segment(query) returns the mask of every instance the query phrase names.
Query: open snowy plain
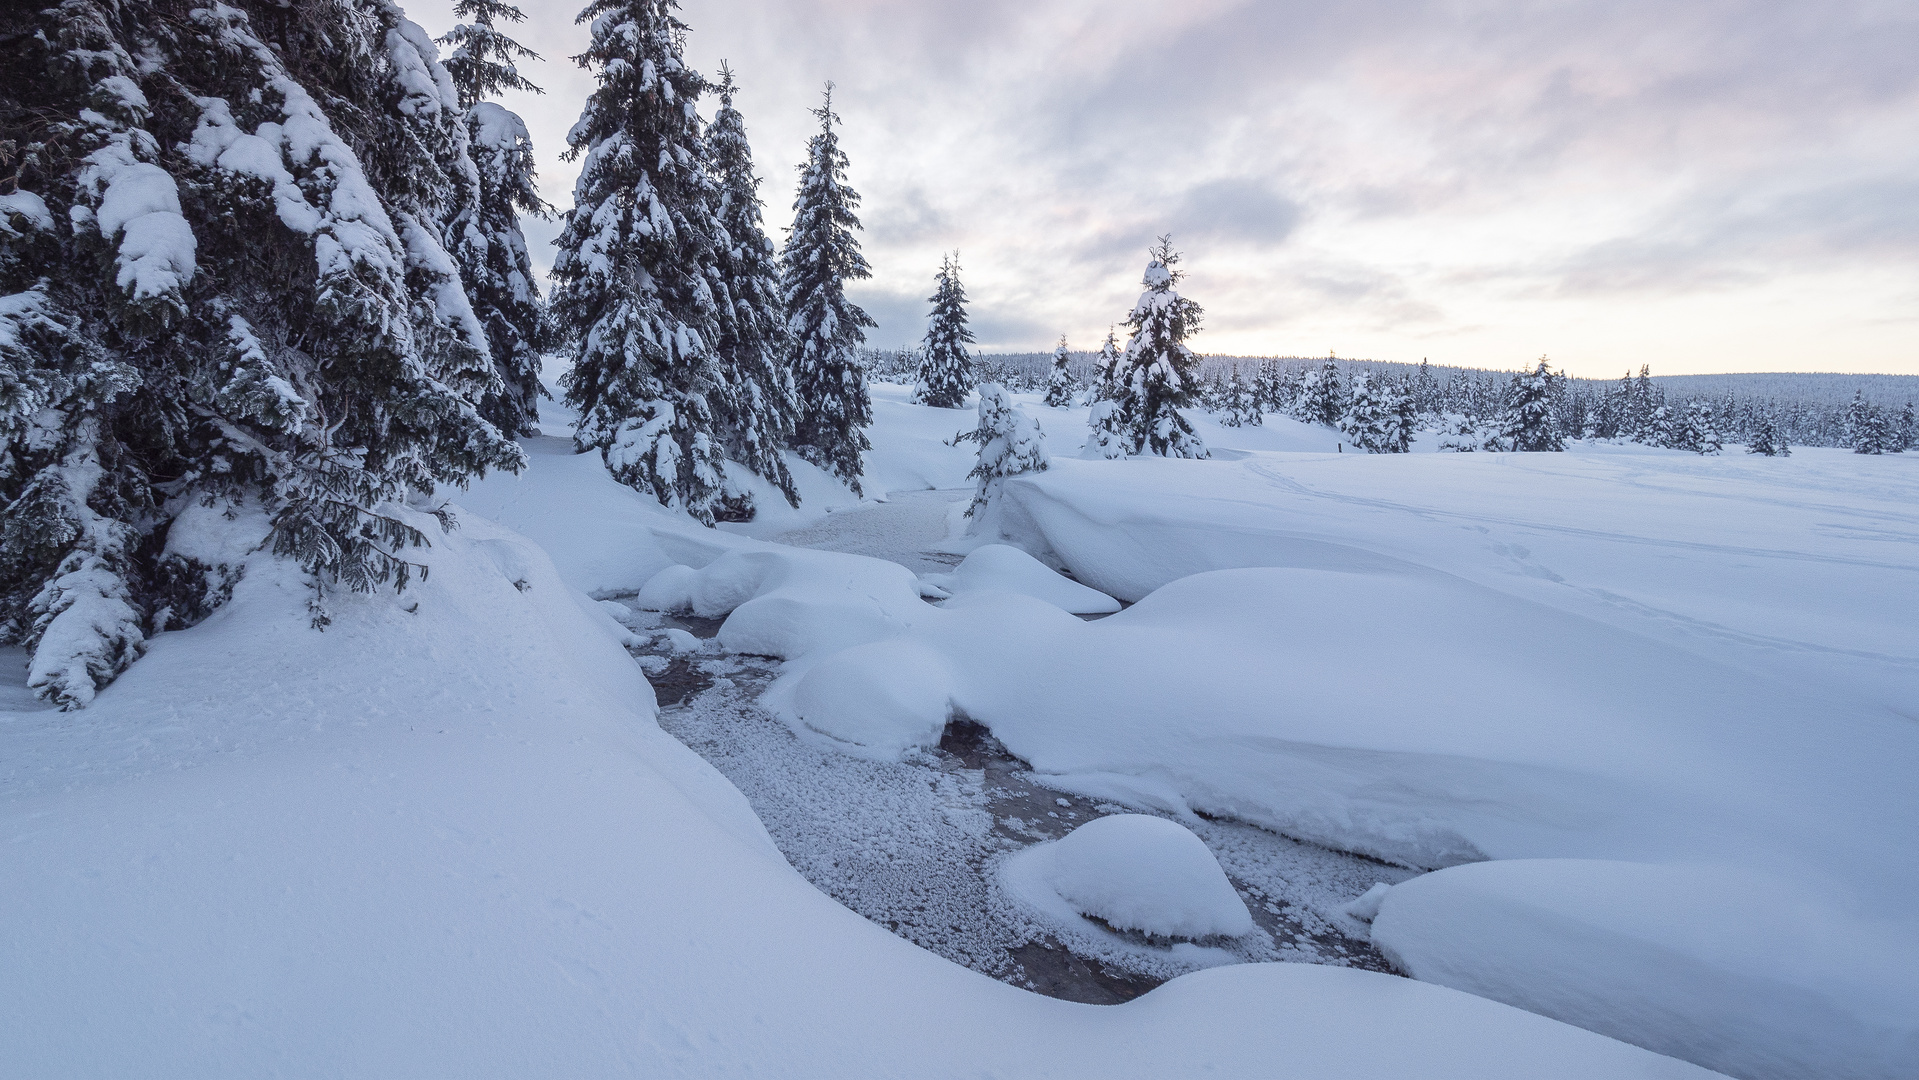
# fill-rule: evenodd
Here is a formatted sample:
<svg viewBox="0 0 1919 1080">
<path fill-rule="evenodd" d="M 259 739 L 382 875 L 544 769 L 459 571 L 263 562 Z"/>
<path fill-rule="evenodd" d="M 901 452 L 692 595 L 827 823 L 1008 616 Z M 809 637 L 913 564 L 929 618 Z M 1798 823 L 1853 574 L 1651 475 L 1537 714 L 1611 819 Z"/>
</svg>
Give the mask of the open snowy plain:
<svg viewBox="0 0 1919 1080">
<path fill-rule="evenodd" d="M 963 535 L 969 451 L 944 444 L 972 415 L 907 405 L 904 388 L 878 386 L 867 502 L 801 466 L 802 512 L 763 491 L 758 522 L 704 531 L 613 482 L 554 425 L 527 444 L 532 467 L 455 495 L 461 525 L 420 556 L 432 573 L 401 596 L 342 598 L 325 633 L 311 630 L 298 574 L 251 549 L 265 522 L 180 521 L 169 543 L 204 560 L 247 564 L 233 601 L 197 628 L 167 635 L 84 713 L 40 712 L 8 688 L 0 732 L 0 1069 L 19 1076 L 1547 1077 L 1899 1078 L 1919 1065 L 1919 459 L 1806 449 L 1785 460 L 1583 445 L 1562 454 L 1346 454 L 1331 431 L 1272 417 L 1264 428 L 1201 427 L 1214 461 L 1074 460 L 1085 414 L 1021 401 L 1052 437 L 1053 468 L 1009 481 L 995 536 Z M 1073 814 L 1130 810 L 1191 826 L 1235 878 L 1250 873 L 1222 838 L 1238 827 L 1372 859 L 1387 887 L 1325 920 L 1363 937 L 1408 978 L 1333 964 L 1249 963 L 1225 944 L 1248 925 L 1223 879 L 1156 903 L 1101 891 L 1099 874 L 1128 844 L 1030 846 L 1002 860 L 994 895 L 1070 938 L 1070 897 L 1116 932 L 1170 918 L 1204 940 L 1163 950 L 1190 972 L 1120 1006 L 1040 997 L 926 952 L 819 892 L 733 783 L 666 730 L 635 652 L 657 673 L 693 671 L 805 751 L 785 760 L 881 769 L 928 760 L 957 716 L 982 726 Z M 1156 823 L 1152 866 L 1188 866 L 1206 854 Z M 726 672 L 765 671 L 757 706 Z M 718 631 L 707 643 L 662 621 L 675 614 Z"/>
</svg>

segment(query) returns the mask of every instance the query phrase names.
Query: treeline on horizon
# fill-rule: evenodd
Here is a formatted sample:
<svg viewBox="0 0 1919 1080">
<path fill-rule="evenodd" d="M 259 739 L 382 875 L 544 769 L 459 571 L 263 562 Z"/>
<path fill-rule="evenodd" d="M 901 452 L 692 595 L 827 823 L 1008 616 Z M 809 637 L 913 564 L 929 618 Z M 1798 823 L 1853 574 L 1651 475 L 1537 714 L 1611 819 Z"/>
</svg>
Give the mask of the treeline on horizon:
<svg viewBox="0 0 1919 1080">
<path fill-rule="evenodd" d="M 1771 416 L 1779 437 L 1795 445 L 1851 449 L 1857 440 L 1856 398 L 1895 425 L 1901 413 L 1919 398 L 1919 375 L 1798 372 L 1649 376 L 1675 416 L 1692 412 L 1695 403 L 1707 404 L 1728 441 L 1747 443 L 1759 416 Z M 1379 385 L 1410 393 L 1423 415 L 1489 415 L 1514 373 L 1498 369 L 1329 357 L 1201 355 L 1198 373 L 1209 401 L 1217 398 L 1236 367 L 1249 381 L 1266 364 L 1297 377 L 1332 362 L 1346 380 L 1363 373 Z M 1560 375 L 1555 404 L 1565 438 L 1592 435 L 1590 420 L 1602 412 L 1607 393 L 1616 391 L 1621 381 Z M 1052 352 L 979 353 L 972 358 L 983 380 L 998 382 L 1015 391 L 1044 391 L 1055 360 Z M 875 379 L 912 383 L 922 359 L 919 348 L 866 350 L 865 363 Z M 1095 378 L 1098 351 L 1070 350 L 1069 370 L 1083 386 Z M 1421 389 L 1421 367 L 1432 385 Z M 1620 437 L 1615 429 L 1603 437 Z"/>
</svg>

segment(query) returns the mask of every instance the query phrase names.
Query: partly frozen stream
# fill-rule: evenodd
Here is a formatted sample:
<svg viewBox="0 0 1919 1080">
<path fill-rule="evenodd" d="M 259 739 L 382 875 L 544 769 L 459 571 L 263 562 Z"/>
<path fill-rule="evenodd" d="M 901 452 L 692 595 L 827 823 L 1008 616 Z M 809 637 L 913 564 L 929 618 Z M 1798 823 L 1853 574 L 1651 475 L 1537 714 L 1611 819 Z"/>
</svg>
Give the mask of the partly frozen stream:
<svg viewBox="0 0 1919 1080">
<path fill-rule="evenodd" d="M 778 669 L 768 658 L 723 655 L 712 638 L 718 623 L 633 611 L 626 621 L 638 631 L 676 626 L 704 639 L 695 655 L 675 655 L 663 635 L 643 659 L 662 702 L 661 725 L 715 766 L 745 795 L 791 864 L 829 896 L 916 944 L 981 972 L 1053 996 L 1101 1004 L 1126 1000 L 1173 976 L 1220 961 L 1296 961 L 1389 970 L 1358 924 L 1339 910 L 1378 881 L 1397 883 L 1413 872 L 1291 839 L 1236 822 L 1200 819 L 1185 823 L 1206 842 L 1253 913 L 1258 929 L 1244 938 L 1214 942 L 1210 953 L 1114 933 L 1093 924 L 1051 924 L 1011 899 L 998 883 L 998 866 L 1006 856 L 1032 844 L 1061 837 L 1081 823 L 1128 808 L 1048 789 L 980 725 L 955 720 L 938 748 L 895 762 L 863 760 L 801 736 L 754 703 Z M 835 513 L 810 526 L 775 537 L 780 543 L 887 558 L 922 574 L 945 569 L 958 559 L 940 550 L 951 519 L 971 491 L 915 491 Z"/>
</svg>

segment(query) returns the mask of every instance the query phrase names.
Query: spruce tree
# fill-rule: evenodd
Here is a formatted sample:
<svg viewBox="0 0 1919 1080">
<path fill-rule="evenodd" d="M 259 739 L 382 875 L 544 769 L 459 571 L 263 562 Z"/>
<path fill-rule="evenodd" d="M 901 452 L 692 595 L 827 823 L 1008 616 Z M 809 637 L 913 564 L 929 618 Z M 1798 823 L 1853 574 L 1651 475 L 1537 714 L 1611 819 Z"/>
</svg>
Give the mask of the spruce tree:
<svg viewBox="0 0 1919 1080">
<path fill-rule="evenodd" d="M 1302 377 L 1300 387 L 1293 405 L 1293 416 L 1301 421 L 1335 427 L 1346 410 L 1345 394 L 1342 390 L 1338 365 L 1329 358 L 1319 369 L 1306 371 Z"/>
<path fill-rule="evenodd" d="M 551 307 L 568 342 L 574 365 L 563 379 L 567 402 L 581 413 L 574 440 L 581 453 L 597 449 L 614 478 L 710 525 L 723 496 L 723 457 L 709 396 L 719 388 L 720 313 L 713 289 L 718 247 L 726 241 L 705 159 L 696 103 L 706 84 L 681 58 L 685 25 L 674 15 L 676 0 L 593 0 L 578 19 L 592 22 L 591 42 L 575 62 L 597 74 L 598 84 L 569 135 L 569 157 L 585 157 L 571 209 L 565 213 L 553 274 L 557 284 Z"/>
<path fill-rule="evenodd" d="M 1769 409 L 1759 413 L 1755 418 L 1747 453 L 1768 456 L 1790 456 L 1790 450 L 1785 439 L 1779 434 L 1773 413 Z"/>
<path fill-rule="evenodd" d="M 1119 368 L 1120 349 L 1114 328 L 1109 326 L 1109 331 L 1095 360 L 1093 396 L 1096 401 L 1113 401 L 1119 399 L 1120 389 L 1117 380 Z"/>
<path fill-rule="evenodd" d="M 1172 248 L 1169 236 L 1162 236 L 1153 249 L 1143 280 L 1146 289 L 1128 318 L 1131 334 L 1119 361 L 1116 382 L 1120 388 L 1120 412 L 1128 453 L 1190 458 L 1209 457 L 1204 443 L 1179 410 L 1194 404 L 1197 357 L 1183 342 L 1198 329 L 1202 311 L 1197 303 L 1178 294 L 1174 287 L 1184 274 L 1176 268 L 1180 257 Z"/>
<path fill-rule="evenodd" d="M 1286 412 L 1291 403 L 1291 388 L 1287 370 L 1276 360 L 1261 361 L 1253 383 L 1254 394 L 1261 412 Z"/>
<path fill-rule="evenodd" d="M 1056 408 L 1071 407 L 1075 396 L 1075 382 L 1070 371 L 1070 354 L 1066 337 L 1062 335 L 1055 350 L 1046 390 L 1045 405 Z"/>
<path fill-rule="evenodd" d="M 936 276 L 936 289 L 929 301 L 933 306 L 923 342 L 914 400 L 920 404 L 941 408 L 960 408 L 973 385 L 973 364 L 965 346 L 976 339 L 966 325 L 965 295 L 956 255 L 943 256 L 941 269 Z"/>
<path fill-rule="evenodd" d="M 439 224 L 473 195 L 472 164 L 457 97 L 429 37 L 388 2 L 247 13 L 220 6 L 158 17 L 152 6 L 71 0 L 19 18 L 0 57 L 0 156 L 0 439 L 0 634 L 32 651 L 29 685 L 62 708 L 81 707 L 139 655 L 149 634 L 190 625 L 223 599 L 239 571 L 167 553 L 171 525 L 190 507 L 270 517 L 269 547 L 307 572 L 314 626 L 325 626 L 328 590 L 403 587 L 417 571 L 406 550 L 430 541 L 402 506 L 492 467 L 518 468 L 522 455 L 474 407 L 499 386 Z"/>
<path fill-rule="evenodd" d="M 1533 372 L 1521 371 L 1512 377 L 1503 406 L 1498 435 L 1502 449 L 1520 452 L 1563 451 L 1563 444 L 1552 408 L 1553 386 L 1556 377 L 1550 370 L 1547 359 L 1542 356 Z"/>
<path fill-rule="evenodd" d="M 509 91 L 543 93 L 542 89 L 520 75 L 514 62 L 521 59 L 541 60 L 540 56 L 503 33 L 495 26 L 496 20 L 519 24 L 525 17 L 520 9 L 501 0 L 456 0 L 454 18 L 474 20 L 456 25 L 438 41 L 453 48 L 444 64 L 465 109 Z"/>
<path fill-rule="evenodd" d="M 794 205 L 794 220 L 780 257 L 781 295 L 787 322 L 788 364 L 794 378 L 799 405 L 793 447 L 803 458 L 843 479 L 856 495 L 861 492 L 862 455 L 871 445 L 864 429 L 872 423 L 871 403 L 860 358 L 865 329 L 877 323 L 845 297 L 844 282 L 872 276 L 857 241 L 859 196 L 846 182 L 847 157 L 838 145 L 829 83 L 823 105 L 814 111 L 822 130 L 810 140 Z"/>
<path fill-rule="evenodd" d="M 706 134 L 707 154 L 719 197 L 718 216 L 726 238 L 718 250 L 713 285 L 720 316 L 719 352 L 722 382 L 711 400 L 725 455 L 777 486 L 791 505 L 798 506 L 798 495 L 783 452 L 793 438 L 798 406 L 792 375 L 786 367 L 784 318 L 780 300 L 779 270 L 774 248 L 763 227 L 759 185 L 742 116 L 732 103 L 736 87 L 731 70 L 722 65 L 719 92 L 721 106 Z M 750 516 L 751 506 L 733 507 L 734 516 Z"/>
<path fill-rule="evenodd" d="M 1689 450 L 1704 455 L 1718 455 L 1722 449 L 1722 442 L 1714 417 L 1714 409 L 1708 401 L 1699 400 L 1693 402 L 1687 410 L 1675 448 Z"/>
<path fill-rule="evenodd" d="M 1383 388 L 1376 388 L 1367 374 L 1359 373 L 1353 376 L 1347 396 L 1347 404 L 1338 426 L 1349 438 L 1355 447 L 1371 453 L 1399 452 L 1398 421 L 1394 405 Z"/>
<path fill-rule="evenodd" d="M 1643 365 L 1632 384 L 1627 406 L 1628 426 L 1626 432 L 1633 441 L 1648 445 L 1666 446 L 1672 438 L 1670 411 L 1666 408 L 1663 395 L 1651 381 L 1648 365 Z"/>
<path fill-rule="evenodd" d="M 496 0 L 459 0 L 455 17 L 475 19 L 474 23 L 457 25 L 439 41 L 454 48 L 445 65 L 463 107 L 476 172 L 477 194 L 470 204 L 460 206 L 448 224 L 449 246 L 457 258 L 470 303 L 484 327 L 501 390 L 482 399 L 480 412 L 509 437 L 533 433 L 538 415 L 538 398 L 546 393 L 540 382 L 544 311 L 536 277 L 520 224 L 521 213 L 546 219 L 552 210 L 538 195 L 531 138 L 520 116 L 487 99 L 507 90 L 542 92 L 516 72 L 514 60 L 539 56 L 496 29 L 494 21 L 521 22 L 525 16 L 518 8 Z"/>
<path fill-rule="evenodd" d="M 1037 422 L 1016 407 L 1003 387 L 990 381 L 979 386 L 978 422 L 975 430 L 954 436 L 952 446 L 969 440 L 979 445 L 977 462 L 968 476 L 976 480 L 976 494 L 964 515 L 979 518 L 993 505 L 1006 478 L 1028 472 L 1045 471 L 1050 465 L 1043 432 Z"/>
<path fill-rule="evenodd" d="M 1238 366 L 1234 364 L 1222 388 L 1218 416 L 1220 424 L 1230 427 L 1258 426 L 1263 423 L 1259 399 L 1252 386 L 1244 379 Z"/>
</svg>

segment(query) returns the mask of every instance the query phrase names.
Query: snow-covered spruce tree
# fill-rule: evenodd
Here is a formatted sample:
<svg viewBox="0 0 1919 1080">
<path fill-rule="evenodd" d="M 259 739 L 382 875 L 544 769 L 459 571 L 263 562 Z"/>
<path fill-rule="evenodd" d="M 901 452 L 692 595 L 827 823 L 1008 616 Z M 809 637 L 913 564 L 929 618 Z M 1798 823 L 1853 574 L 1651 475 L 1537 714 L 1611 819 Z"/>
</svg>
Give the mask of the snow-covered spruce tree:
<svg viewBox="0 0 1919 1080">
<path fill-rule="evenodd" d="M 927 298 L 932 305 L 923 342 L 914 398 L 917 403 L 940 408 L 960 408 L 973 386 L 973 364 L 965 346 L 976 339 L 966 325 L 965 296 L 956 255 L 943 256 L 933 296 Z"/>
<path fill-rule="evenodd" d="M 1345 433 L 1356 448 L 1372 453 L 1398 452 L 1397 418 L 1385 388 L 1375 388 L 1371 379 L 1364 372 L 1353 375 L 1347 397 L 1346 410 L 1337 426 Z"/>
<path fill-rule="evenodd" d="M 471 165 L 456 95 L 428 36 L 387 2 L 258 10 L 68 0 L 19 19 L 0 58 L 0 157 L 0 439 L 0 634 L 32 651 L 29 685 L 63 708 L 81 707 L 139 655 L 149 634 L 190 625 L 223 599 L 239 571 L 168 553 L 173 522 L 191 507 L 267 513 L 271 548 L 309 573 L 315 627 L 325 626 L 325 591 L 404 586 L 417 569 L 404 550 L 429 541 L 395 506 L 494 467 L 519 467 L 520 451 L 480 417 L 473 404 L 496 387 L 483 336 L 438 230 L 449 208 L 470 197 Z"/>
<path fill-rule="evenodd" d="M 1407 453 L 1411 451 L 1413 439 L 1419 428 L 1420 415 L 1414 391 L 1401 386 L 1393 386 L 1388 389 L 1385 395 L 1387 437 L 1384 452 L 1393 453 Z"/>
<path fill-rule="evenodd" d="M 1790 456 L 1790 450 L 1785 439 L 1779 433 L 1776 420 L 1770 409 L 1763 410 L 1754 418 L 1747 453 L 1768 456 Z"/>
<path fill-rule="evenodd" d="M 1221 390 L 1218 417 L 1220 423 L 1227 427 L 1258 426 L 1263 423 L 1259 398 L 1254 389 L 1244 378 L 1238 366 L 1234 365 Z"/>
<path fill-rule="evenodd" d="M 978 424 L 975 430 L 955 435 L 951 445 L 969 441 L 979 444 L 977 463 L 968 476 L 976 480 L 976 494 L 965 514 L 975 519 L 975 530 L 994 524 L 987 517 L 1007 477 L 1049 469 L 1050 464 L 1043 433 L 1037 422 L 1015 406 L 1006 390 L 997 383 L 987 382 L 979 387 Z"/>
<path fill-rule="evenodd" d="M 1690 405 L 1682 422 L 1676 448 L 1690 450 L 1703 455 L 1718 455 L 1722 449 L 1722 442 L 1715 419 L 1712 404 L 1703 400 L 1697 400 Z"/>
<path fill-rule="evenodd" d="M 476 198 L 457 206 L 447 226 L 449 246 L 459 263 L 469 301 L 485 329 L 500 389 L 481 400 L 481 413 L 510 437 L 533 433 L 537 420 L 544 313 L 536 278 L 520 223 L 521 213 L 546 219 L 552 210 L 538 195 L 532 141 L 520 116 L 487 99 L 507 90 L 542 92 L 518 73 L 513 61 L 538 56 L 498 30 L 495 21 L 520 22 L 525 17 L 518 8 L 497 0 L 458 0 L 455 16 L 475 21 L 457 25 L 439 41 L 453 49 L 445 64 L 463 108 L 475 168 Z"/>
<path fill-rule="evenodd" d="M 1533 371 L 1520 371 L 1512 377 L 1503 404 L 1498 433 L 1501 449 L 1520 452 L 1563 451 L 1564 447 L 1552 406 L 1554 374 L 1543 356 Z"/>
<path fill-rule="evenodd" d="M 1899 453 L 1918 445 L 1915 440 L 1919 440 L 1919 417 L 1916 417 L 1913 402 L 1907 402 L 1897 417 L 1891 423 L 1891 452 Z"/>
<path fill-rule="evenodd" d="M 1113 401 L 1118 399 L 1120 390 L 1117 380 L 1119 367 L 1120 349 L 1114 328 L 1109 326 L 1109 331 L 1094 362 L 1093 379 L 1093 396 L 1095 401 Z"/>
<path fill-rule="evenodd" d="M 1843 436 L 1845 444 L 1860 454 L 1876 455 L 1903 451 L 1905 441 L 1876 405 L 1866 400 L 1862 391 L 1856 390 L 1853 398 L 1847 407 L 1843 420 Z"/>
<path fill-rule="evenodd" d="M 597 74 L 598 84 L 569 136 L 569 155 L 585 159 L 557 247 L 552 305 L 557 327 L 569 343 L 573 366 L 563 379 L 566 401 L 582 414 L 574 440 L 579 451 L 598 450 L 614 478 L 710 525 L 723 497 L 723 455 L 709 398 L 719 386 L 719 310 L 712 286 L 718 247 L 724 241 L 695 105 L 705 81 L 681 61 L 684 25 L 674 14 L 675 0 L 594 0 L 578 18 L 592 23 L 592 41 L 576 61 Z"/>
<path fill-rule="evenodd" d="M 1345 394 L 1342 390 L 1339 370 L 1334 360 L 1328 359 L 1319 369 L 1306 371 L 1302 376 L 1298 393 L 1293 402 L 1293 416 L 1303 422 L 1335 427 L 1346 410 Z"/>
<path fill-rule="evenodd" d="M 793 446 L 803 458 L 843 479 L 856 495 L 861 492 L 862 455 L 871 445 L 864 429 L 872 423 L 871 403 L 860 358 L 865 329 L 877 323 L 845 297 L 844 282 L 872 276 L 857 241 L 859 195 L 846 183 L 847 157 L 838 145 L 829 83 L 822 107 L 814 111 L 822 130 L 810 140 L 794 205 L 794 220 L 780 256 L 781 296 L 786 315 L 788 359 L 799 403 Z"/>
<path fill-rule="evenodd" d="M 1276 360 L 1261 361 L 1253 383 L 1254 394 L 1261 412 L 1289 412 L 1292 400 L 1292 385 L 1288 370 Z"/>
<path fill-rule="evenodd" d="M 1062 335 L 1055 349 L 1044 399 L 1047 406 L 1058 408 L 1072 406 L 1075 396 L 1076 384 L 1070 370 L 1070 354 L 1067 339 Z"/>
<path fill-rule="evenodd" d="M 1202 311 L 1196 302 L 1180 296 L 1174 288 L 1183 273 L 1176 269 L 1180 256 L 1171 246 L 1170 236 L 1162 236 L 1153 249 L 1143 280 L 1146 289 L 1128 318 L 1131 333 L 1118 363 L 1120 419 L 1128 453 L 1202 459 L 1210 456 L 1202 440 L 1179 410 L 1194 404 L 1197 357 L 1183 342 L 1198 330 Z"/>
<path fill-rule="evenodd" d="M 759 186 L 742 116 L 733 104 L 735 85 L 731 70 L 722 65 L 719 92 L 721 106 L 706 134 L 707 156 L 719 197 L 718 214 L 726 239 L 718 250 L 713 287 L 720 313 L 721 386 L 711 400 L 726 455 L 778 487 L 791 505 L 798 506 L 798 496 L 783 452 L 792 440 L 798 409 L 792 375 L 786 366 L 784 320 L 780 298 L 779 270 L 773 244 L 764 231 Z M 744 503 L 731 508 L 733 516 L 750 516 L 753 507 Z"/>
<path fill-rule="evenodd" d="M 1635 442 L 1647 445 L 1666 446 L 1672 440 L 1672 418 L 1661 391 L 1652 383 L 1648 365 L 1643 365 L 1633 382 L 1625 407 L 1622 433 Z"/>
</svg>

